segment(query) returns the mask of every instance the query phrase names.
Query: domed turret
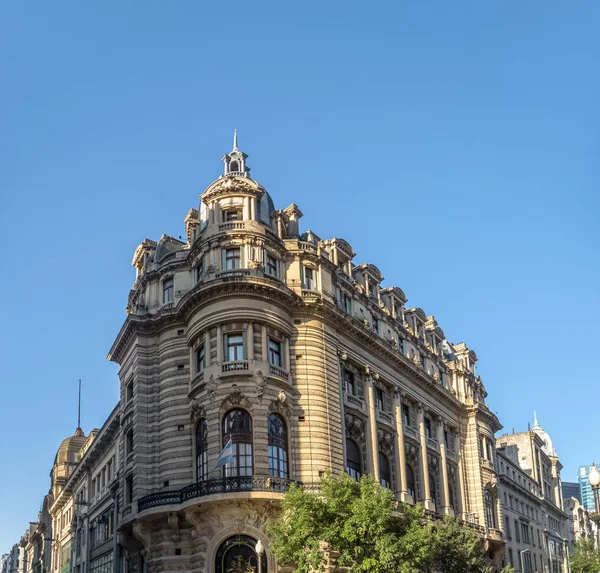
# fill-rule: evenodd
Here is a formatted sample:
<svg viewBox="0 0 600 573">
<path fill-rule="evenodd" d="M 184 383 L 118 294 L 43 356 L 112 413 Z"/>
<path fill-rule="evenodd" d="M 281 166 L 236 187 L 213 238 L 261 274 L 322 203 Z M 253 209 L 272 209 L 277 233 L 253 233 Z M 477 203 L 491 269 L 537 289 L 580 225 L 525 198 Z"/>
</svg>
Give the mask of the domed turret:
<svg viewBox="0 0 600 573">
<path fill-rule="evenodd" d="M 536 412 L 534 412 L 534 424 L 532 428 L 533 432 L 540 436 L 544 443 L 542 450 L 549 456 L 555 456 L 557 455 L 554 448 L 552 440 L 548 433 L 544 431 L 542 427 L 539 425 Z"/>
</svg>

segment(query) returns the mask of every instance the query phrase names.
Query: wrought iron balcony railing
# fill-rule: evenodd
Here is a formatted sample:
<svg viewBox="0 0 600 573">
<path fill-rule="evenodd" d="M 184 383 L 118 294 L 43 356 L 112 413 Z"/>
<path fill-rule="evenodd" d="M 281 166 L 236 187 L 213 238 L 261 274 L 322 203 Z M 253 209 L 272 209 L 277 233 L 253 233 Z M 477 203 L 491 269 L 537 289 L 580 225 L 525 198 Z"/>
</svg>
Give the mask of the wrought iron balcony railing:
<svg viewBox="0 0 600 573">
<path fill-rule="evenodd" d="M 152 508 L 167 505 L 181 504 L 189 500 L 210 495 L 237 492 L 262 492 L 285 493 L 293 483 L 301 483 L 291 479 L 265 476 L 238 476 L 234 477 L 226 477 L 207 480 L 191 484 L 179 490 L 157 492 L 143 497 L 138 500 L 138 512 Z"/>
</svg>

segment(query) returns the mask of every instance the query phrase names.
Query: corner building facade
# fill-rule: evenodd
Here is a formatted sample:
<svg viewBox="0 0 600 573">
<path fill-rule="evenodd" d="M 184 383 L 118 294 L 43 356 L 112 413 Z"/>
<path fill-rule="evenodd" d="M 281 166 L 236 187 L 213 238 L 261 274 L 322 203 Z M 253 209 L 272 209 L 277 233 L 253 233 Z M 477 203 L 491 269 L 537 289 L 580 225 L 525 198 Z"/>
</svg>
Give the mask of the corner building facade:
<svg viewBox="0 0 600 573">
<path fill-rule="evenodd" d="M 264 571 L 276 571 L 264 525 L 277 517 L 280 500 L 291 482 L 317 483 L 324 472 L 373 475 L 403 503 L 421 502 L 428 511 L 459 516 L 479 531 L 489 556 L 499 563 L 503 554 L 502 512 L 493 457 L 498 420 L 485 403 L 486 390 L 475 372 L 476 354 L 463 343 L 451 347 L 434 318 L 418 308 L 406 308 L 407 298 L 399 287 L 382 287 L 383 275 L 373 264 L 355 265 L 353 248 L 341 238 L 323 240 L 311 231 L 300 232 L 301 211 L 295 204 L 278 211 L 266 190 L 250 177 L 245 155 L 234 142 L 234 150 L 223 157 L 224 173 L 200 195 L 200 209 L 191 209 L 185 218 L 187 241 L 164 236 L 157 242 L 145 239 L 134 252 L 136 279 L 128 301 L 128 316 L 108 356 L 120 365 L 121 398 L 120 403 L 118 533 L 129 571 L 179 571 L 223 573 L 245 562 Z M 214 468 L 218 455 L 230 441 L 233 459 L 226 466 Z M 254 546 L 260 540 L 266 551 L 258 556 Z"/>
</svg>

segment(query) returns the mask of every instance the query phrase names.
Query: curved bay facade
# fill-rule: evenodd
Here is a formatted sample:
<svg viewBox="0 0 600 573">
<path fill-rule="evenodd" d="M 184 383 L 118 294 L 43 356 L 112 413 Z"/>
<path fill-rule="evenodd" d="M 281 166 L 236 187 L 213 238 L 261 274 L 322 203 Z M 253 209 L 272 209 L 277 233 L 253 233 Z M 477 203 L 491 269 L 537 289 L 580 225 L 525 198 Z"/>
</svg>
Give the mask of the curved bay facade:
<svg viewBox="0 0 600 573">
<path fill-rule="evenodd" d="M 128 298 L 127 318 L 108 355 L 120 365 L 121 401 L 61 490 L 53 493 L 56 500 L 69 494 L 76 500 L 69 544 L 81 548 L 71 559 L 78 573 L 89 573 L 184 571 L 224 573 L 247 561 L 264 571 L 277 570 L 264 526 L 278 515 L 280 500 L 291 483 L 316 484 L 324 472 L 374 475 L 400 502 L 421 503 L 432 513 L 456 515 L 479 530 L 489 556 L 500 562 L 504 549 L 502 507 L 497 490 L 494 433 L 502 427 L 485 403 L 486 391 L 475 371 L 476 355 L 463 343 L 450 346 L 436 320 L 418 308 L 409 308 L 402 289 L 382 286 L 383 277 L 376 265 L 355 263 L 353 249 L 343 238 L 322 239 L 313 232 L 300 230 L 301 210 L 294 204 L 279 211 L 265 189 L 250 177 L 245 155 L 236 145 L 223 159 L 225 172 L 201 194 L 199 209 L 191 209 L 185 218 L 187 241 L 164 236 L 157 242 L 145 239 L 134 252 L 136 279 Z M 93 522 L 108 524 L 99 549 L 91 549 L 88 532 Z M 109 459 L 111 464 L 101 490 L 91 479 Z M 103 491 L 105 522 L 93 517 L 98 491 Z M 67 573 L 59 557 L 51 570 Z M 54 524 L 63 505 L 54 501 Z"/>
</svg>

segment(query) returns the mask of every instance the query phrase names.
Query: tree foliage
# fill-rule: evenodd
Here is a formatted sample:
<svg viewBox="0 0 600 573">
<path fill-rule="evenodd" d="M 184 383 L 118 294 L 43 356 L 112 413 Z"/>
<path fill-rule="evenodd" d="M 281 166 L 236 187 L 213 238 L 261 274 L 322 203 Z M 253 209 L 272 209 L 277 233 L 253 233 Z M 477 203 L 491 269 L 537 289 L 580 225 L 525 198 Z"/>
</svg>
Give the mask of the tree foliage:
<svg viewBox="0 0 600 573">
<path fill-rule="evenodd" d="M 589 538 L 582 538 L 577 541 L 575 550 L 571 556 L 571 569 L 573 573 L 600 573 L 600 552 L 595 546 L 594 540 Z"/>
<path fill-rule="evenodd" d="M 431 573 L 438 570 L 447 573 L 487 573 L 492 570 L 486 565 L 480 539 L 474 531 L 453 518 L 447 517 L 437 522 L 427 519 L 420 505 L 396 507 L 391 491 L 381 487 L 371 476 L 364 476 L 359 483 L 342 473 L 338 479 L 327 475 L 322 481 L 318 492 L 307 491 L 300 487 L 292 487 L 283 498 L 283 518 L 269 527 L 269 532 L 273 539 L 271 546 L 279 564 L 294 563 L 297 573 L 311 573 L 324 570 L 329 564 L 344 568 L 349 573 Z"/>
</svg>

